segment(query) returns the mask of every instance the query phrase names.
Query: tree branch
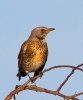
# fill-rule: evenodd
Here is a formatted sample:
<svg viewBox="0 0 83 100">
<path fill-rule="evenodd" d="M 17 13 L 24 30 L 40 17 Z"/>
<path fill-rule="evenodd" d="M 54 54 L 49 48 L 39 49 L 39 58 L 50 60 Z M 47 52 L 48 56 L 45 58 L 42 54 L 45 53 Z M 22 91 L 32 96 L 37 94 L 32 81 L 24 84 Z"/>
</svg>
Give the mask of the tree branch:
<svg viewBox="0 0 83 100">
<path fill-rule="evenodd" d="M 66 78 L 63 82 L 59 87 L 57 90 L 59 92 L 63 86 L 68 80 L 77 68 L 81 67 L 82 65 L 83 67 L 83 64 L 79 64 L 78 66 L 73 69 L 72 70 L 71 72 Z"/>
<path fill-rule="evenodd" d="M 54 91 L 42 88 L 35 86 L 31 85 L 33 86 L 27 86 L 28 83 L 32 81 L 29 80 L 22 85 L 21 85 L 17 88 L 11 92 L 9 94 L 4 100 L 10 100 L 13 96 L 19 92 L 27 89 L 36 91 L 41 92 L 43 92 L 51 94 L 60 96 L 66 99 L 70 99 L 75 98 L 75 97 L 80 95 L 83 94 L 83 92 L 70 96 L 67 96 L 63 94 L 59 93 L 59 92 L 63 86 L 68 80 L 74 72 L 75 70 L 79 70 L 83 72 L 83 69 L 79 68 L 79 67 L 83 66 L 83 64 L 78 65 L 77 67 L 68 65 L 65 65 L 55 66 L 44 70 L 43 73 L 44 73 L 51 70 L 55 68 L 73 68 L 73 69 L 69 75 L 68 75 L 64 81 L 59 87 L 57 90 L 58 91 Z M 40 75 L 38 75 L 34 77 L 31 79 L 35 80 L 40 77 L 42 76 Z"/>
</svg>

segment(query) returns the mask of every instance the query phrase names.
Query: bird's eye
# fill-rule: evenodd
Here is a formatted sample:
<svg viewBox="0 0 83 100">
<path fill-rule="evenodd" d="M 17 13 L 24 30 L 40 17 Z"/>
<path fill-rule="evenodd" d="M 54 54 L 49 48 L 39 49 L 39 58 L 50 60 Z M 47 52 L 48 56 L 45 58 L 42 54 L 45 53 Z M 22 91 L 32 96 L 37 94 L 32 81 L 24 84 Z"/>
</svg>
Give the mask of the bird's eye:
<svg viewBox="0 0 83 100">
<path fill-rule="evenodd" d="M 46 31 L 43 29 L 41 29 L 41 32 L 44 33 Z"/>
</svg>

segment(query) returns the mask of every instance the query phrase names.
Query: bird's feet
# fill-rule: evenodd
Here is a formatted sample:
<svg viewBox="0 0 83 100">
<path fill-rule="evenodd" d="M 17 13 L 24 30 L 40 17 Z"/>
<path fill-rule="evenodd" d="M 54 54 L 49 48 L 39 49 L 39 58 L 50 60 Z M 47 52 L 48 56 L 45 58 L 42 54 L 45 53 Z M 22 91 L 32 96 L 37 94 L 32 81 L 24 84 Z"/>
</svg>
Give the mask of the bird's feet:
<svg viewBox="0 0 83 100">
<path fill-rule="evenodd" d="M 40 79 L 42 78 L 43 74 L 43 72 L 41 71 L 39 71 Z"/>
<path fill-rule="evenodd" d="M 32 77 L 30 77 L 31 83 L 35 83 L 33 84 L 36 85 L 35 80 L 37 80 Z"/>
<path fill-rule="evenodd" d="M 33 82 L 35 86 L 36 84 L 35 83 L 35 79 L 34 78 L 29 76 L 29 73 L 28 76 L 29 78 L 32 84 Z"/>
</svg>

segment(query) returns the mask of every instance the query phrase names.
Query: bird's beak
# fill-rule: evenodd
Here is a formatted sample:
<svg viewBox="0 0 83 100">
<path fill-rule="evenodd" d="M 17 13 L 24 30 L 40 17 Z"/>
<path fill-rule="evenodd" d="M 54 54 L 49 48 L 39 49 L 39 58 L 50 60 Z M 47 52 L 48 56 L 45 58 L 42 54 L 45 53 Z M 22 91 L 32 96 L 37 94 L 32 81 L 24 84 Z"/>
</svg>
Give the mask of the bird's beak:
<svg viewBox="0 0 83 100">
<path fill-rule="evenodd" d="M 51 32 L 52 31 L 56 29 L 54 28 L 47 28 L 47 32 Z"/>
</svg>

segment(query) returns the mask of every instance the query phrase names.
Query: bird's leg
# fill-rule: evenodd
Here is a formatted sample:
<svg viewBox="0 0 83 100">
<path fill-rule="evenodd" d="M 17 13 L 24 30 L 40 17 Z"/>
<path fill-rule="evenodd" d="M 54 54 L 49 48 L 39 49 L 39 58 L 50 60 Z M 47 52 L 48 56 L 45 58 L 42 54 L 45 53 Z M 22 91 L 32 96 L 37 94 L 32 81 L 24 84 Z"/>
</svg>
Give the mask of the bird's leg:
<svg viewBox="0 0 83 100">
<path fill-rule="evenodd" d="M 32 83 L 33 83 L 33 81 L 29 75 L 28 73 L 28 76 Z"/>
<path fill-rule="evenodd" d="M 29 73 L 28 76 L 31 81 L 32 84 L 33 82 L 35 86 L 36 85 L 32 77 L 29 76 Z"/>
<path fill-rule="evenodd" d="M 39 71 L 40 78 L 40 80 L 43 75 L 43 72 L 41 71 Z"/>
</svg>

